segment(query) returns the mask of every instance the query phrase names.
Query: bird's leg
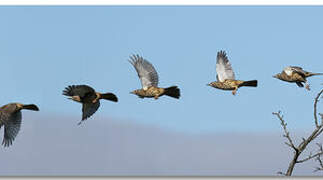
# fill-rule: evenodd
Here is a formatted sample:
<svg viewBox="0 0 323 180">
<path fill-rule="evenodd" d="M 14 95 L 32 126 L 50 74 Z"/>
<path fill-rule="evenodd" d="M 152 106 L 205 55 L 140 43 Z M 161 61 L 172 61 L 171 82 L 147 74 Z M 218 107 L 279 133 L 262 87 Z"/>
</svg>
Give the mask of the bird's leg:
<svg viewBox="0 0 323 180">
<path fill-rule="evenodd" d="M 235 88 L 232 92 L 233 96 L 234 94 L 235 96 L 238 89 L 238 87 L 235 87 Z"/>
<path fill-rule="evenodd" d="M 154 98 L 156 101 L 159 97 L 159 95 L 155 95 Z"/>
<path fill-rule="evenodd" d="M 306 81 L 305 86 L 305 88 L 310 91 L 310 87 L 308 83 Z"/>
</svg>

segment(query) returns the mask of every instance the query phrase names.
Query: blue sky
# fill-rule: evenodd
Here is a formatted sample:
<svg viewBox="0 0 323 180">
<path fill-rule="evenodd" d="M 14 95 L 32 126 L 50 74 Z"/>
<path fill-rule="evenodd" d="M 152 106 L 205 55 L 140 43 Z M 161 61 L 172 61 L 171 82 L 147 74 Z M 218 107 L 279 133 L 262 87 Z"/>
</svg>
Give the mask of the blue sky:
<svg viewBox="0 0 323 180">
<path fill-rule="evenodd" d="M 59 114 L 75 116 L 71 121 L 77 122 L 81 117 L 81 106 L 66 99 L 61 93 L 65 86 L 72 84 L 87 84 L 102 92 L 109 91 L 115 93 L 120 99 L 120 103 L 102 102 L 100 110 L 85 124 L 89 124 L 99 116 L 126 119 L 145 124 L 150 124 L 179 131 L 198 133 L 211 132 L 243 132 L 280 131 L 279 123 L 270 113 L 274 111 L 281 110 L 286 113 L 286 118 L 292 120 L 291 128 L 300 129 L 311 127 L 312 107 L 314 96 L 322 86 L 322 77 L 309 78 L 312 89 L 310 92 L 291 84 L 274 79 L 271 75 L 280 72 L 285 65 L 299 65 L 310 71 L 318 72 L 323 71 L 321 49 L 323 25 L 320 21 L 323 13 L 322 7 L 250 7 L 228 6 L 192 7 L 179 6 L 169 7 L 165 6 L 155 7 L 150 6 L 100 7 L 72 7 L 1 7 L 0 16 L 0 56 L 2 64 L 1 72 L 3 85 L 1 89 L 3 95 L 0 99 L 3 104 L 15 101 L 38 104 L 42 114 Z M 164 97 L 156 101 L 152 99 L 140 99 L 128 92 L 134 89 L 140 88 L 140 82 L 134 69 L 126 59 L 135 52 L 152 62 L 159 74 L 161 87 L 176 85 L 180 87 L 182 96 L 180 100 Z M 237 96 L 232 96 L 230 91 L 222 91 L 205 86 L 209 82 L 215 80 L 215 63 L 216 53 L 220 50 L 226 51 L 238 79 L 247 80 L 257 79 L 259 83 L 258 88 L 240 88 Z"/>
<path fill-rule="evenodd" d="M 1 6 L 0 11 L 0 27 L 1 90 L 0 103 L 5 104 L 11 102 L 34 103 L 39 106 L 40 112 L 23 111 L 23 125 L 12 147 L 0 148 L 2 161 L 0 168 L 0 175 L 265 175 L 275 175 L 277 171 L 285 171 L 292 154 L 285 145 L 280 124 L 272 112 L 282 110 L 293 137 L 306 137 L 308 130 L 313 128 L 313 99 L 322 87 L 323 77 L 313 77 L 308 79 L 312 89 L 308 91 L 295 85 L 280 81 L 271 77 L 288 65 L 302 66 L 306 71 L 323 72 L 322 36 L 323 28 L 322 20 L 323 7 L 269 6 L 125 6 L 79 6 L 53 7 L 39 6 L 19 7 Z M 179 100 L 168 97 L 157 99 L 140 99 L 128 92 L 141 87 L 137 73 L 127 59 L 133 54 L 139 54 L 152 63 L 158 72 L 161 87 L 176 85 L 181 89 L 181 96 Z M 100 109 L 81 126 L 76 126 L 81 118 L 81 105 L 71 101 L 62 95 L 62 89 L 71 84 L 88 84 L 100 92 L 113 92 L 120 98 L 118 103 L 102 101 Z M 222 91 L 205 85 L 215 79 L 215 69 L 216 55 L 221 49 L 226 51 L 238 80 L 258 80 L 258 88 L 242 87 L 234 97 L 230 91 Z M 312 161 L 295 167 L 295 175 L 312 175 L 316 163 Z M 318 112 L 322 109 L 319 103 Z"/>
</svg>

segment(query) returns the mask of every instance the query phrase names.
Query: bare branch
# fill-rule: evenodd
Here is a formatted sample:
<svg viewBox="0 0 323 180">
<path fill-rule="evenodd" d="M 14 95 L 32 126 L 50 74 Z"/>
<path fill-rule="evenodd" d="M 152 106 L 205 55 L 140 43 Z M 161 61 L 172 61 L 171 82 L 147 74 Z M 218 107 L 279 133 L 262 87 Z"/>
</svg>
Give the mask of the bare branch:
<svg viewBox="0 0 323 180">
<path fill-rule="evenodd" d="M 321 134 L 323 130 L 322 125 L 321 128 L 315 129 L 318 131 L 314 131 L 313 134 L 314 134 L 313 139 L 314 139 Z"/>
<path fill-rule="evenodd" d="M 313 155 L 311 152 L 308 157 L 301 160 L 298 160 L 298 159 L 302 152 L 306 149 L 307 145 L 320 135 L 323 131 L 323 114 L 319 113 L 321 117 L 320 123 L 317 117 L 317 103 L 318 103 L 322 93 L 323 93 L 323 88 L 318 94 L 315 99 L 314 102 L 314 116 L 315 128 L 308 138 L 307 139 L 303 138 L 302 137 L 302 142 L 296 147 L 294 144 L 292 139 L 287 129 L 287 122 L 286 124 L 280 111 L 276 112 L 278 113 L 273 113 L 273 115 L 276 115 L 280 121 L 284 131 L 284 133 L 283 137 L 284 137 L 289 141 L 284 143 L 293 149 L 294 149 L 294 153 L 292 161 L 291 161 L 287 170 L 286 173 L 280 172 L 277 173 L 283 175 L 287 176 L 291 176 L 296 163 L 302 163 L 306 161 L 310 160 L 314 158 L 319 162 L 319 167 L 316 168 L 314 172 L 323 170 L 323 164 L 321 159 L 320 158 L 323 154 L 323 148 L 321 144 L 317 144 L 319 147 L 319 151 Z"/>
<path fill-rule="evenodd" d="M 323 155 L 323 152 L 319 152 L 313 155 L 310 153 L 310 154 L 307 158 L 300 160 L 299 160 L 295 163 L 301 163 L 307 161 L 316 157 L 318 157 L 322 155 Z"/>
<path fill-rule="evenodd" d="M 314 118 L 316 127 L 318 128 L 320 128 L 318 127 L 323 125 L 323 121 L 321 121 L 320 126 L 317 118 L 317 104 L 322 93 L 323 93 L 323 88 L 318 94 L 315 99 L 314 102 Z M 321 119 L 323 119 L 321 113 L 320 116 L 321 114 Z"/>
<path fill-rule="evenodd" d="M 299 146 L 300 146 L 306 143 L 306 139 L 303 137 L 302 136 L 302 141 Z"/>
<path fill-rule="evenodd" d="M 316 159 L 316 161 L 320 162 L 319 163 L 319 167 L 316 168 L 316 170 L 314 170 L 314 172 L 321 171 L 323 170 L 323 163 L 320 157 L 322 157 L 320 156 L 323 154 L 319 155 Z M 319 150 L 322 154 L 323 152 L 323 149 L 322 144 L 318 144 L 317 142 L 317 145 L 319 146 Z"/>
<path fill-rule="evenodd" d="M 287 176 L 286 173 L 284 173 L 280 171 L 278 172 L 277 173 L 277 174 L 285 176 Z"/>
<path fill-rule="evenodd" d="M 319 155 L 316 159 L 319 163 L 319 167 L 315 167 L 317 168 L 313 171 L 315 172 L 319 171 L 323 171 L 323 163 Z"/>
<path fill-rule="evenodd" d="M 318 167 L 312 172 L 322 171 L 323 169 L 323 168 Z"/>
<path fill-rule="evenodd" d="M 282 128 L 283 126 L 284 133 L 283 138 L 284 136 L 287 140 L 288 138 L 289 143 L 285 142 L 285 144 L 292 148 L 296 151 L 298 151 L 298 150 L 295 146 L 291 138 L 287 129 L 287 122 L 286 124 L 283 118 L 283 116 L 282 116 L 280 111 L 276 112 L 278 113 L 273 112 L 272 114 L 277 116 L 278 118 L 281 122 Z"/>
</svg>

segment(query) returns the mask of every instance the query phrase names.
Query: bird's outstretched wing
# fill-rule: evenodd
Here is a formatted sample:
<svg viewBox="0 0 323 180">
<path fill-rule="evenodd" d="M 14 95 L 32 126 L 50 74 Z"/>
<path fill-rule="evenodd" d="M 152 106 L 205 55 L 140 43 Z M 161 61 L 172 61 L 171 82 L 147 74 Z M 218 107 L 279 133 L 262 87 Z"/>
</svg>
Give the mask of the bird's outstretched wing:
<svg viewBox="0 0 323 180">
<path fill-rule="evenodd" d="M 159 81 L 158 75 L 155 69 L 152 64 L 138 55 L 132 55 L 134 56 L 130 56 L 130 58 L 129 62 L 133 65 L 136 70 L 141 81 L 142 87 L 143 89 L 147 89 L 148 87 L 153 86 L 157 87 L 158 85 L 158 79 Z"/>
<path fill-rule="evenodd" d="M 93 104 L 94 103 L 83 103 L 82 108 L 82 121 L 78 124 L 82 124 L 80 123 L 85 120 L 91 116 L 97 111 L 100 106 L 100 102 L 98 100 L 97 102 Z"/>
<path fill-rule="evenodd" d="M 232 68 L 230 63 L 226 55 L 225 51 L 221 51 L 217 53 L 217 58 L 216 67 L 217 77 L 218 81 L 222 82 L 226 80 L 226 79 L 230 79 L 234 80 L 235 79 L 235 75 Z"/>
<path fill-rule="evenodd" d="M 85 85 L 71 85 L 67 87 L 63 90 L 63 95 L 68 96 L 78 96 L 82 98 L 89 94 L 94 94 L 95 92 L 95 90 L 89 86 Z"/>
<path fill-rule="evenodd" d="M 21 126 L 21 120 L 22 118 L 21 113 L 22 112 L 18 111 L 9 116 L 5 115 L 4 116 L 7 116 L 8 119 L 4 125 L 4 138 L 2 144 L 3 145 L 6 147 L 10 146 L 18 134 Z M 5 118 L 7 117 L 3 117 Z"/>
</svg>

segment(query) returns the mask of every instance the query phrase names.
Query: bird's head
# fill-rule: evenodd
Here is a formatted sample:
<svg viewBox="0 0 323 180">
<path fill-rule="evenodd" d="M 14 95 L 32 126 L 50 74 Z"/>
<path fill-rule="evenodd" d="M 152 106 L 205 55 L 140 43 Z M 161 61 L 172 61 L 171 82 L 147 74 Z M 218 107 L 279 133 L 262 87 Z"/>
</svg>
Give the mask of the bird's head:
<svg viewBox="0 0 323 180">
<path fill-rule="evenodd" d="M 212 83 L 208 83 L 207 86 L 212 86 L 210 87 L 216 86 L 217 82 L 210 82 Z"/>
<path fill-rule="evenodd" d="M 280 74 L 279 73 L 272 76 L 274 78 L 280 79 Z"/>
<path fill-rule="evenodd" d="M 131 94 L 137 94 L 138 90 L 134 90 L 129 93 Z"/>
<path fill-rule="evenodd" d="M 136 89 L 138 90 L 134 90 L 129 93 L 132 94 L 138 95 L 142 94 L 142 90 L 140 89 Z"/>
</svg>

